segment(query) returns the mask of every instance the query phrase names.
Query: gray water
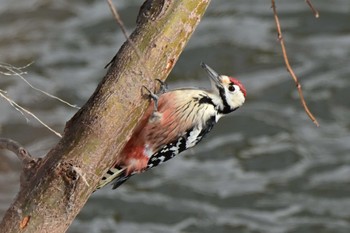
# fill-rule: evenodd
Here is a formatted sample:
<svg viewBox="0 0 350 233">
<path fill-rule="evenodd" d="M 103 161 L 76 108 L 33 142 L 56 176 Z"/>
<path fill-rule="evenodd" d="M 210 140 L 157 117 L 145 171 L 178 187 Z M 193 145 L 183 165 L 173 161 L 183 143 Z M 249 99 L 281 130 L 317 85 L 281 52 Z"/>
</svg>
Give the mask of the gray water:
<svg viewBox="0 0 350 233">
<path fill-rule="evenodd" d="M 192 86 L 208 87 L 208 79 L 198 64 L 203 60 L 221 73 L 237 76 L 246 86 L 248 97 L 243 107 L 221 121 L 200 145 L 152 171 L 133 178 L 117 190 L 112 190 L 108 187 L 93 195 L 68 231 L 72 233 L 110 233 L 157 232 L 216 233 L 312 233 L 350 233 L 350 113 L 349 104 L 350 94 L 349 67 L 350 45 L 350 4 L 348 0 L 313 1 L 320 12 L 320 18 L 316 20 L 304 0 L 276 1 L 291 62 L 302 83 L 306 100 L 322 126 L 318 128 L 308 119 L 301 106 L 295 86 L 285 69 L 281 54 L 269 1 L 252 0 L 217 0 L 212 2 L 206 14 L 168 79 L 169 87 Z M 90 0 L 71 1 L 65 0 L 46 1 L 34 0 L 0 0 L 0 61 L 19 66 L 34 62 L 27 70 L 26 77 L 32 84 L 77 105 L 83 105 L 105 73 L 104 67 L 114 55 L 123 42 L 124 38 L 112 17 L 106 1 Z M 33 112 L 56 130 L 62 132 L 65 123 L 76 111 L 35 91 L 18 78 L 0 75 L 0 89 L 7 91 L 9 96 Z M 22 143 L 34 154 L 43 156 L 59 139 L 28 116 L 29 121 L 0 98 L 0 136 L 12 138 Z M 13 155 L 2 152 L 0 163 L 0 217 L 10 204 L 18 189 L 19 164 Z M 137 13 L 142 1 L 121 0 L 115 1 L 129 32 L 133 30 Z"/>
</svg>

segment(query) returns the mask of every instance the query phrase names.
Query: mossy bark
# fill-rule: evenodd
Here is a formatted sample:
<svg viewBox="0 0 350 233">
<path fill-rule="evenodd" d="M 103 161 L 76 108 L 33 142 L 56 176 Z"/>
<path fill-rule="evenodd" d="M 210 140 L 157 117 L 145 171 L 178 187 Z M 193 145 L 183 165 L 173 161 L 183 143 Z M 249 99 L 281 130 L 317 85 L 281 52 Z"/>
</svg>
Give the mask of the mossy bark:
<svg viewBox="0 0 350 233">
<path fill-rule="evenodd" d="M 15 232 L 48 232 L 52 233 L 65 232 L 78 213 L 94 190 L 103 174 L 116 159 L 148 105 L 149 101 L 142 94 L 142 84 L 154 90 L 155 78 L 165 80 L 204 13 L 210 0 L 153 0 L 144 2 L 139 14 L 137 27 L 130 37 L 139 52 L 139 55 L 129 42 L 125 42 L 115 57 L 107 73 L 93 94 L 87 102 L 66 125 L 62 139 L 41 161 L 36 171 L 21 188 L 15 200 L 6 213 L 0 225 L 0 232 L 10 233 Z"/>
</svg>

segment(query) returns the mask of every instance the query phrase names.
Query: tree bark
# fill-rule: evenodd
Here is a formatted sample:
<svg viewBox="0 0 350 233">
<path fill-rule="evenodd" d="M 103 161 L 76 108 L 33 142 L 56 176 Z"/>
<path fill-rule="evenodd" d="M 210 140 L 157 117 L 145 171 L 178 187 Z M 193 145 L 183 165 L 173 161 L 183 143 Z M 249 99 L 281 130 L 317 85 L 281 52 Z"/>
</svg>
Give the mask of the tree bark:
<svg viewBox="0 0 350 233">
<path fill-rule="evenodd" d="M 43 159 L 39 160 L 32 177 L 27 177 L 25 185 L 21 185 L 19 193 L 11 206 L 5 214 L 0 226 L 0 233 L 21 232 L 48 232 L 53 233 L 66 231 L 97 185 L 100 179 L 116 159 L 148 105 L 149 101 L 142 93 L 142 84 L 153 90 L 156 78 L 164 80 L 170 72 L 209 4 L 210 0 L 147 0 L 141 8 L 138 18 L 138 25 L 130 37 L 139 53 L 134 48 L 128 41 L 120 48 L 105 76 L 93 94 L 87 102 L 66 125 L 62 139 Z M 141 54 L 141 58 L 137 55 Z"/>
</svg>

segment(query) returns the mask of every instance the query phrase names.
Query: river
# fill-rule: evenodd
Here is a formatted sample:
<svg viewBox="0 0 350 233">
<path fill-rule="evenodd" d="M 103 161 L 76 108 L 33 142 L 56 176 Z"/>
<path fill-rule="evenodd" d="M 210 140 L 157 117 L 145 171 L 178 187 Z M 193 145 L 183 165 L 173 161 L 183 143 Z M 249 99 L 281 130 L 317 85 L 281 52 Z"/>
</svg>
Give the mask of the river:
<svg viewBox="0 0 350 233">
<path fill-rule="evenodd" d="M 133 178 L 115 191 L 108 187 L 93 194 L 68 231 L 70 233 L 137 233 L 210 233 L 344 233 L 350 232 L 350 94 L 350 65 L 350 5 L 348 0 L 312 1 L 320 13 L 320 18 L 316 19 L 304 0 L 276 2 L 291 64 L 301 81 L 306 101 L 320 123 L 320 127 L 316 127 L 307 117 L 301 105 L 295 85 L 285 68 L 274 22 L 270 1 L 234 0 L 217 0 L 212 3 L 168 79 L 170 89 L 185 86 L 208 87 L 209 81 L 199 64 L 204 61 L 221 73 L 233 75 L 242 81 L 248 93 L 246 102 L 242 108 L 221 120 L 201 144 L 153 170 Z M 114 55 L 124 41 L 123 35 L 112 17 L 106 1 L 90 0 L 71 1 L 63 0 L 50 1 L 36 0 L 0 0 L 0 61 L 19 67 L 34 62 L 24 70 L 29 73 L 23 76 L 35 86 L 79 106 L 83 105 L 92 93 L 105 73 L 104 67 Z M 62 132 L 65 122 L 73 116 L 76 110 L 47 97 L 31 88 L 17 77 L 0 75 L 0 89 L 7 91 L 7 95 L 30 110 L 56 130 Z M 58 141 L 57 137 L 28 116 L 29 122 L 5 101 L 0 98 L 0 136 L 12 138 L 22 143 L 33 154 L 43 156 Z M 2 151 L 0 163 L 0 217 L 10 204 L 18 190 L 19 176 L 19 165 L 15 157 Z M 137 13 L 142 1 L 138 0 L 115 1 L 129 32 L 133 30 Z"/>
</svg>

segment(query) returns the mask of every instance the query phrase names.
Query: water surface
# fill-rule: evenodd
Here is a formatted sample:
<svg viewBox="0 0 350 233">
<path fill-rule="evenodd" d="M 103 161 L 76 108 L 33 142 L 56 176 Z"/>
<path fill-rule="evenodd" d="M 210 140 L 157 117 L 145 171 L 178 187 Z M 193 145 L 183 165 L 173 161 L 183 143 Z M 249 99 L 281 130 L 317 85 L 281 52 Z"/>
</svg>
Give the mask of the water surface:
<svg viewBox="0 0 350 233">
<path fill-rule="evenodd" d="M 237 232 L 248 233 L 273 233 L 350 232 L 350 114 L 349 105 L 350 5 L 347 0 L 313 1 L 322 16 L 316 20 L 304 1 L 277 1 L 280 18 L 291 62 L 302 83 L 306 100 L 322 126 L 318 128 L 308 119 L 301 106 L 295 86 L 284 67 L 269 1 L 235 0 L 214 0 L 168 79 L 170 87 L 193 86 L 208 87 L 210 82 L 198 64 L 203 60 L 221 73 L 236 76 L 244 83 L 248 92 L 248 99 L 242 108 L 220 121 L 209 136 L 198 146 L 154 170 L 133 178 L 117 190 L 112 191 L 108 187 L 94 194 L 68 231 L 72 233 L 90 232 L 95 233 L 171 232 L 202 233 L 208 232 L 225 233 Z M 90 96 L 105 73 L 104 67 L 125 40 L 111 15 L 106 1 L 88 0 L 72 1 L 0 0 L 0 61 L 22 66 L 34 61 L 25 77 L 36 86 L 81 106 Z M 65 123 L 76 111 L 31 89 L 16 77 L 0 76 L 0 88 L 7 91 L 9 96 L 32 111 L 56 130 L 61 132 Z M 27 121 L 5 101 L 0 100 L 0 135 L 18 140 L 34 154 L 44 155 L 59 139 L 32 119 Z M 6 210 L 18 189 L 19 166 L 13 155 L 2 153 L 0 164 L 0 216 Z M 137 13 L 142 1 L 115 1 L 130 33 L 134 27 Z"/>
</svg>

